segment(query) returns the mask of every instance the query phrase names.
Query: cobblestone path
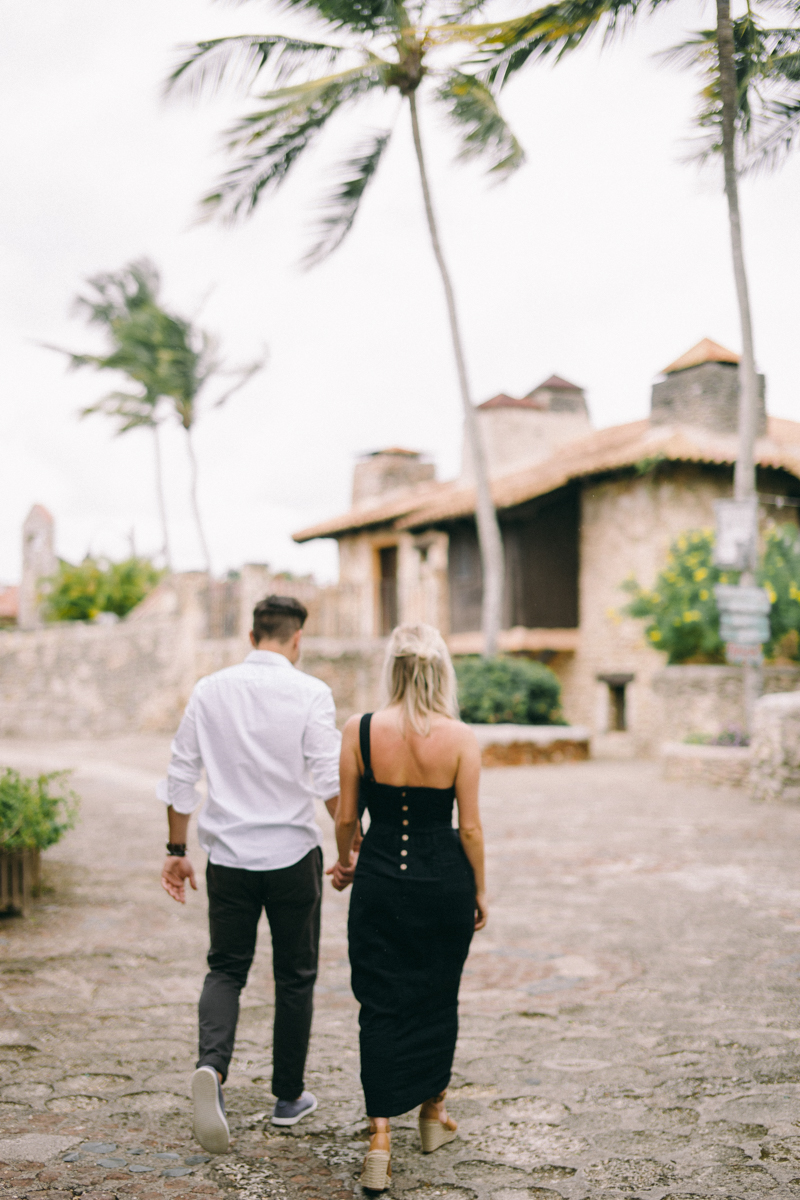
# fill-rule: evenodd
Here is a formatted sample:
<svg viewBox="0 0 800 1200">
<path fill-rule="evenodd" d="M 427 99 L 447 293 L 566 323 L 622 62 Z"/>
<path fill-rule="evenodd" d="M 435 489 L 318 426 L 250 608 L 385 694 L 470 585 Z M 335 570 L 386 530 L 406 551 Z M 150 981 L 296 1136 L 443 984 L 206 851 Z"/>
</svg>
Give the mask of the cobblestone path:
<svg viewBox="0 0 800 1200">
<path fill-rule="evenodd" d="M 596 763 L 486 771 L 483 784 L 492 907 L 488 929 L 476 937 L 462 991 L 462 1024 L 451 1098 L 461 1137 L 428 1158 L 418 1151 L 413 1114 L 395 1121 L 393 1194 L 406 1200 L 668 1200 L 800 1197 L 800 809 L 753 807 L 741 793 L 664 783 L 653 763 Z M 3 984 L 0 1025 L 0 1196 L 49 1200 L 220 1196 L 292 1200 L 349 1200 L 365 1148 L 365 1122 L 358 1083 L 357 1012 L 348 987 L 345 922 L 348 899 L 326 886 L 322 962 L 308 1082 L 321 1101 L 315 1116 L 283 1134 L 269 1126 L 270 961 L 265 937 L 245 994 L 236 1056 L 226 1091 L 234 1139 L 230 1154 L 210 1160 L 192 1140 L 187 1086 L 194 1058 L 196 1001 L 204 971 L 205 903 L 201 892 L 180 909 L 159 890 L 158 877 L 164 842 L 163 814 L 151 791 L 167 760 L 164 739 L 140 739 L 100 743 L 1 743 L 0 760 L 28 771 L 73 765 L 83 801 L 82 824 L 46 856 L 46 889 L 29 918 L 0 921 Z M 323 810 L 329 858 L 333 842 Z"/>
</svg>

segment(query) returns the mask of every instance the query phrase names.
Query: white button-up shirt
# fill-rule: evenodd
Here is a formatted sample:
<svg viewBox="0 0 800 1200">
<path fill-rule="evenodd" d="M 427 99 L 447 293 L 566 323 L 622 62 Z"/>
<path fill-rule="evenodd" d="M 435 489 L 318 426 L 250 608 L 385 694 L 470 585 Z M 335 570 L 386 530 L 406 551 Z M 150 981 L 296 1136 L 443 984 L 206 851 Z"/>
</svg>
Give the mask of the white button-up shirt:
<svg viewBox="0 0 800 1200">
<path fill-rule="evenodd" d="M 202 678 L 195 687 L 174 740 L 168 776 L 157 785 L 157 796 L 182 814 L 190 813 L 203 801 L 195 786 L 205 767 L 209 794 L 198 820 L 199 842 L 214 864 L 257 871 L 284 868 L 297 862 L 321 842 L 321 832 L 315 818 L 314 796 L 328 800 L 339 793 L 338 764 L 341 738 L 335 726 L 335 709 L 331 689 L 322 681 L 295 668 L 284 655 L 268 651 L 252 651 L 242 663 Z"/>
</svg>

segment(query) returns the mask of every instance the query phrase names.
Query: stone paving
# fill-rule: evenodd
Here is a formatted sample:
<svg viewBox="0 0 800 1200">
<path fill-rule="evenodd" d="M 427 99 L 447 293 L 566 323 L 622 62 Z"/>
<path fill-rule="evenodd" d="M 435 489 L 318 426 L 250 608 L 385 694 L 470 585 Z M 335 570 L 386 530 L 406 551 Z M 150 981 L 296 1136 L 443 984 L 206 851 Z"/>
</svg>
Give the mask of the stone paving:
<svg viewBox="0 0 800 1200">
<path fill-rule="evenodd" d="M 411 1113 L 395 1122 L 393 1194 L 406 1200 L 674 1200 L 800 1197 L 800 891 L 800 808 L 753 806 L 741 791 L 664 782 L 655 763 L 586 763 L 487 770 L 482 778 L 491 907 L 489 927 L 475 938 L 462 989 L 462 1024 L 450 1100 L 461 1136 L 432 1156 L 421 1156 Z M 29 918 L 0 921 L 3 978 L 0 1041 L 0 1197 L 111 1200 L 198 1196 L 287 1200 L 350 1200 L 365 1147 L 365 1120 L 358 1082 L 357 1011 L 348 986 L 345 921 L 348 899 L 326 886 L 321 969 L 308 1081 L 321 1103 L 312 1118 L 282 1134 L 269 1125 L 270 956 L 264 937 L 244 999 L 237 1051 L 226 1092 L 234 1138 L 230 1154 L 210 1159 L 192 1139 L 187 1088 L 194 1058 L 196 1001 L 204 971 L 205 901 L 201 891 L 180 909 L 158 887 L 165 822 L 151 791 L 167 760 L 167 740 L 141 738 L 93 743 L 0 742 L 0 760 L 28 772 L 72 765 L 84 806 L 81 825 L 46 856 L 45 890 Z M 330 822 L 322 809 L 328 861 L 332 851 Z"/>
</svg>

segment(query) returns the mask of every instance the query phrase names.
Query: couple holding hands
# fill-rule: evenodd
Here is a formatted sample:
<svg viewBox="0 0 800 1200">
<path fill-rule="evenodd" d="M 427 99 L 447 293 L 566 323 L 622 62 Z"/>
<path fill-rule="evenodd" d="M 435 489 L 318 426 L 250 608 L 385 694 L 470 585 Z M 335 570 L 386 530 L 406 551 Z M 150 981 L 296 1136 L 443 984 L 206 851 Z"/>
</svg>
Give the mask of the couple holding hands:
<svg viewBox="0 0 800 1200">
<path fill-rule="evenodd" d="M 316 1109 L 318 1100 L 303 1087 L 318 959 L 322 878 L 321 833 L 314 816 L 314 796 L 322 796 L 335 823 L 338 860 L 327 872 L 339 892 L 352 885 L 348 924 L 352 988 L 360 1007 L 361 1076 L 371 1136 L 361 1178 L 363 1187 L 381 1192 L 391 1181 L 390 1118 L 421 1105 L 418 1121 L 423 1152 L 431 1152 L 457 1136 L 445 1103 L 458 1029 L 458 989 L 473 932 L 486 924 L 483 841 L 478 805 L 480 754 L 473 733 L 459 721 L 454 671 L 442 636 L 429 625 L 400 625 L 390 636 L 384 669 L 385 704 L 377 713 L 351 717 L 339 737 L 331 691 L 323 682 L 296 669 L 307 609 L 291 597 L 269 596 L 253 610 L 252 651 L 242 663 L 204 678 L 196 685 L 174 741 L 168 775 L 156 792 L 168 806 L 169 838 L 161 885 L 176 901 L 185 902 L 185 883 L 198 887 L 185 845 L 190 815 L 203 802 L 195 786 L 205 768 L 209 793 L 198 819 L 199 842 L 207 854 L 210 942 L 208 968 L 199 1004 L 199 1055 L 192 1081 L 195 1135 L 208 1152 L 223 1153 L 230 1143 L 222 1089 L 232 1056 L 241 993 L 255 952 L 257 926 L 263 907 L 270 925 L 275 986 L 272 1092 L 276 1095 L 272 1124 L 291 1126 Z M 454 800 L 458 810 L 458 830 L 451 824 Z M 370 819 L 362 839 L 362 817 Z"/>
</svg>

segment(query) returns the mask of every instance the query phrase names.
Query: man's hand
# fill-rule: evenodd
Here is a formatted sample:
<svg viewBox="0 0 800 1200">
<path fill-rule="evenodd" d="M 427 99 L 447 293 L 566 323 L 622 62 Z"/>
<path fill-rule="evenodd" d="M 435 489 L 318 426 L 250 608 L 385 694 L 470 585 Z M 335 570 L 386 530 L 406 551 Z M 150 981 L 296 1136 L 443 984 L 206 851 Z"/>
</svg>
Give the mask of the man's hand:
<svg viewBox="0 0 800 1200">
<path fill-rule="evenodd" d="M 175 900 L 182 904 L 186 901 L 185 888 L 185 880 L 188 879 L 193 890 L 198 890 L 193 867 L 188 857 L 167 856 L 162 870 L 161 883 L 164 890 Z"/>
<path fill-rule="evenodd" d="M 356 867 L 358 855 L 351 851 L 349 866 L 345 866 L 338 860 L 325 873 L 332 876 L 332 885 L 336 891 L 344 891 L 353 881 L 354 874 Z"/>
</svg>

